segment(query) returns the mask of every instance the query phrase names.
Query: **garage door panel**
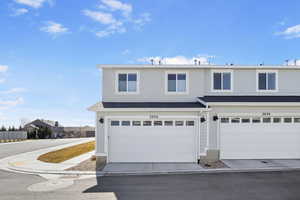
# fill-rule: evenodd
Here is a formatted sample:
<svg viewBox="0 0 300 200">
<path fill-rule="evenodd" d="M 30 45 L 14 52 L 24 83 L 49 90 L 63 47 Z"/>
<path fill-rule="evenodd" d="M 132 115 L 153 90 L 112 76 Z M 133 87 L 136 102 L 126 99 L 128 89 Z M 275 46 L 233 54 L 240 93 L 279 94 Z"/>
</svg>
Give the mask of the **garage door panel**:
<svg viewBox="0 0 300 200">
<path fill-rule="evenodd" d="M 196 162 L 196 133 L 196 126 L 178 126 L 180 127 L 172 126 L 153 126 L 153 122 L 151 126 L 111 126 L 109 130 L 109 162 Z"/>
<path fill-rule="evenodd" d="M 249 123 L 245 124 L 239 123 L 221 123 L 220 128 L 220 137 L 221 159 L 264 159 L 268 158 L 272 159 L 296 158 L 300 158 L 300 127 L 299 123 L 257 123 L 259 124 Z"/>
</svg>

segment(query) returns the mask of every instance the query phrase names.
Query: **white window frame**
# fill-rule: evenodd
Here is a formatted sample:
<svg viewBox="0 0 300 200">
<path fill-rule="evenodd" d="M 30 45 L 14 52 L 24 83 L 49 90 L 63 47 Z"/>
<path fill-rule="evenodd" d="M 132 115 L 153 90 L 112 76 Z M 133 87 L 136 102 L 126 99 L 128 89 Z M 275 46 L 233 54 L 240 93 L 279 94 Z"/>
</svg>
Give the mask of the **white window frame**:
<svg viewBox="0 0 300 200">
<path fill-rule="evenodd" d="M 278 92 L 278 70 L 256 70 L 256 91 L 259 92 L 263 93 L 265 92 L 267 93 L 272 92 L 270 93 L 274 92 Z M 267 89 L 268 87 L 268 74 L 266 77 L 266 86 L 266 90 L 260 90 L 259 87 L 259 73 L 275 73 L 275 81 L 276 81 L 275 85 L 275 89 L 273 90 L 271 90 Z"/>
<path fill-rule="evenodd" d="M 115 93 L 119 95 L 138 94 L 139 94 L 139 87 L 140 79 L 139 72 L 137 71 L 125 70 L 127 71 L 117 71 L 115 74 Z M 135 92 L 131 91 L 133 92 L 128 91 L 128 74 L 136 74 L 137 77 L 136 90 Z M 119 74 L 127 74 L 127 91 L 119 91 Z"/>
<path fill-rule="evenodd" d="M 165 94 L 170 95 L 174 94 L 176 95 L 180 94 L 184 95 L 189 94 L 189 73 L 186 71 L 166 71 L 165 74 Z M 177 84 L 177 78 L 176 81 L 176 91 L 174 92 L 168 91 L 168 75 L 171 74 L 176 74 L 176 78 L 178 74 L 185 74 L 186 76 L 186 91 L 184 92 L 178 92 L 177 89 L 178 91 Z"/>
<path fill-rule="evenodd" d="M 233 70 L 212 70 L 211 73 L 211 91 L 214 92 L 233 92 L 233 84 L 234 86 L 233 81 L 234 81 L 233 76 Z M 223 74 L 221 77 L 221 88 L 223 89 L 214 89 L 214 73 L 230 73 L 230 82 L 231 80 L 230 86 L 230 90 L 224 90 L 223 87 Z"/>
</svg>

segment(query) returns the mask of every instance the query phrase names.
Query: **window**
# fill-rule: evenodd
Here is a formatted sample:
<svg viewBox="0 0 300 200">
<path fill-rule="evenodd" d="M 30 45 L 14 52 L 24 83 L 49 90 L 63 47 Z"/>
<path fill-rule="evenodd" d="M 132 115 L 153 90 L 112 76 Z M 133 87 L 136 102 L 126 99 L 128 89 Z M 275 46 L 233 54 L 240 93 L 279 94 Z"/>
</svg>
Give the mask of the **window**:
<svg viewBox="0 0 300 200">
<path fill-rule="evenodd" d="M 300 118 L 299 117 L 295 117 L 294 119 L 294 123 L 300 123 Z"/>
<path fill-rule="evenodd" d="M 164 121 L 164 125 L 167 126 L 173 126 L 173 121 Z"/>
<path fill-rule="evenodd" d="M 122 121 L 121 124 L 123 126 L 130 126 L 130 121 Z"/>
<path fill-rule="evenodd" d="M 162 126 L 162 121 L 154 121 L 154 126 Z"/>
<path fill-rule="evenodd" d="M 229 118 L 221 118 L 221 123 L 229 123 Z"/>
<path fill-rule="evenodd" d="M 213 72 L 213 80 L 212 82 L 213 86 L 213 90 L 216 91 L 231 91 L 232 89 L 232 73 L 230 72 Z"/>
<path fill-rule="evenodd" d="M 232 118 L 231 121 L 231 123 L 240 123 L 240 118 Z"/>
<path fill-rule="evenodd" d="M 271 118 L 263 118 L 262 122 L 263 120 L 263 123 L 271 123 Z"/>
<path fill-rule="evenodd" d="M 141 121 L 132 121 L 132 125 L 135 126 L 141 126 Z"/>
<path fill-rule="evenodd" d="M 275 71 L 271 72 L 258 72 L 258 91 L 273 91 L 277 90 L 277 72 L 273 72 Z"/>
<path fill-rule="evenodd" d="M 111 121 L 111 126 L 119 126 L 120 122 L 118 121 Z"/>
<path fill-rule="evenodd" d="M 143 121 L 143 126 L 151 126 L 152 125 L 152 121 Z"/>
<path fill-rule="evenodd" d="M 241 122 L 244 123 L 250 123 L 250 118 L 242 118 Z"/>
<path fill-rule="evenodd" d="M 175 121 L 175 126 L 183 126 L 184 124 L 184 122 L 182 121 Z"/>
<path fill-rule="evenodd" d="M 292 118 L 284 118 L 284 123 L 292 123 Z"/>
<path fill-rule="evenodd" d="M 273 119 L 273 123 L 281 123 L 281 118 L 278 117 L 274 117 Z"/>
<path fill-rule="evenodd" d="M 186 121 L 186 126 L 194 126 L 194 121 Z"/>
<path fill-rule="evenodd" d="M 167 76 L 167 92 L 172 93 L 172 92 L 183 93 L 187 92 L 187 74 L 185 73 L 168 73 Z"/>
<path fill-rule="evenodd" d="M 129 92 L 127 93 L 133 92 L 137 92 L 137 73 L 119 73 L 118 76 L 118 92 Z"/>
<path fill-rule="evenodd" d="M 253 118 L 252 121 L 252 123 L 260 123 L 261 121 L 261 119 L 259 118 Z"/>
</svg>

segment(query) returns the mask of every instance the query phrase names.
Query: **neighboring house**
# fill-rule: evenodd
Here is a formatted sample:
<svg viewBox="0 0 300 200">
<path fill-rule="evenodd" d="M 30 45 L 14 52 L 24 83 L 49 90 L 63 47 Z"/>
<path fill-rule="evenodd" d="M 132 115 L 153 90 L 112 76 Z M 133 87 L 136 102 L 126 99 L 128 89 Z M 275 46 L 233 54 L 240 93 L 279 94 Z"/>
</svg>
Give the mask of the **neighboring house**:
<svg viewBox="0 0 300 200">
<path fill-rule="evenodd" d="M 47 120 L 41 119 L 37 119 L 33 121 L 29 123 L 28 123 L 24 126 L 24 130 L 28 131 L 26 132 L 31 132 L 40 128 L 41 127 L 48 127 L 51 131 L 52 133 L 51 138 L 63 137 L 63 127 L 56 121 Z"/>
<path fill-rule="evenodd" d="M 89 137 L 95 137 L 95 127 L 87 126 L 84 126 L 80 127 L 63 127 L 64 133 L 64 137 L 67 138 L 72 138 Z"/>
<path fill-rule="evenodd" d="M 90 107 L 89 110 L 96 112 L 96 139 L 97 143 L 96 154 L 99 164 L 109 162 L 196 162 L 200 159 L 214 160 L 223 159 L 285 159 L 300 158 L 300 66 L 256 66 L 170 65 L 101 65 L 102 73 L 102 101 Z"/>
</svg>

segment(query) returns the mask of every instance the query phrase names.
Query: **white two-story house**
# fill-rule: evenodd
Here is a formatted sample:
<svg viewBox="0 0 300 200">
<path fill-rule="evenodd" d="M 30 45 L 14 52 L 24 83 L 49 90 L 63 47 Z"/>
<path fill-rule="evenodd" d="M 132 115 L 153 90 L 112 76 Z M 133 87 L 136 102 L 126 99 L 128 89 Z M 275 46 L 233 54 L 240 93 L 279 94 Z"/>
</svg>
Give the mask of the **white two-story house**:
<svg viewBox="0 0 300 200">
<path fill-rule="evenodd" d="M 300 66 L 251 66 L 177 65 L 100 65 L 99 68 L 102 72 L 102 101 L 90 107 L 89 110 L 96 112 L 96 154 L 98 163 L 103 165 L 109 162 L 196 162 L 200 159 L 216 160 L 221 159 L 264 159 L 268 158 L 279 159 L 300 158 Z"/>
</svg>

